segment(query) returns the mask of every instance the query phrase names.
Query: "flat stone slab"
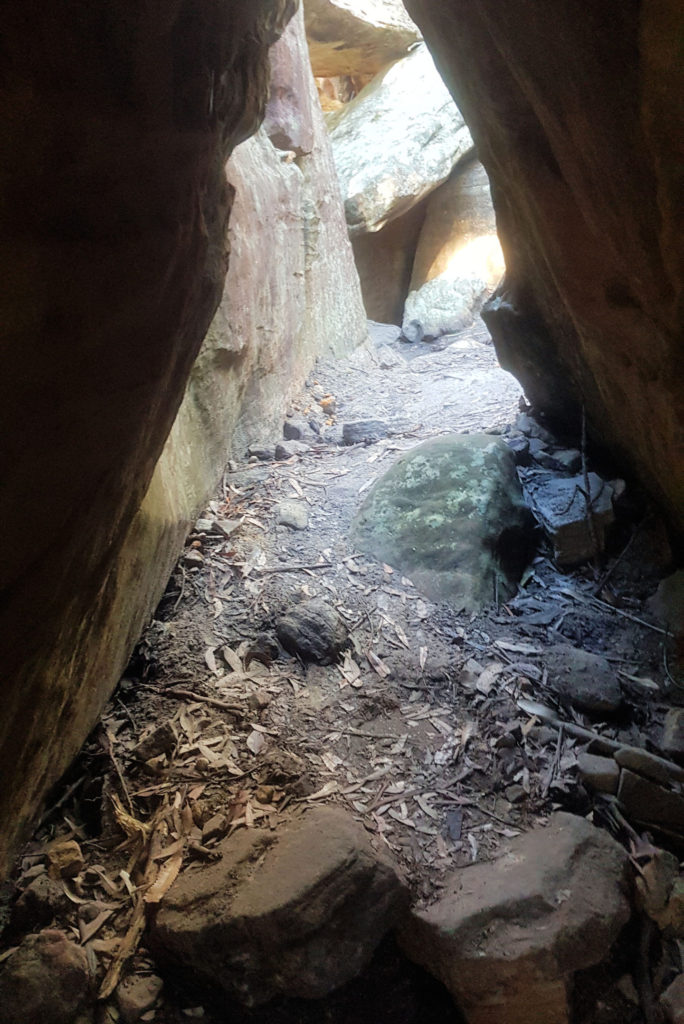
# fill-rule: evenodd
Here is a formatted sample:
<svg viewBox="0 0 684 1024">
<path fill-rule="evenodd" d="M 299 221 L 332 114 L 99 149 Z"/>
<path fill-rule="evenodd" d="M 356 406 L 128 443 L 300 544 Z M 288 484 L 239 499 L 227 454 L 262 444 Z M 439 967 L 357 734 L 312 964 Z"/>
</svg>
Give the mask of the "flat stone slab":
<svg viewBox="0 0 684 1024">
<path fill-rule="evenodd" d="M 623 700 L 621 688 L 617 676 L 605 658 L 571 646 L 562 644 L 545 649 L 545 664 L 548 670 L 548 684 L 562 702 L 593 715 L 614 714 L 620 707 Z"/>
<path fill-rule="evenodd" d="M 510 598 L 532 551 L 532 517 L 524 503 L 511 450 L 498 438 L 484 434 L 445 436 L 417 446 L 405 455 L 371 488 L 352 526 L 352 542 L 361 550 L 409 575 L 416 586 L 432 600 L 448 602 L 471 611 L 490 601 Z"/>
<path fill-rule="evenodd" d="M 506 854 L 492 862 L 472 865 L 454 873 L 442 898 L 427 910 L 413 913 L 399 935 L 406 954 L 433 974 L 450 990 L 469 1024 L 569 1024 L 566 983 L 575 972 L 602 962 L 631 913 L 624 887 L 627 853 L 607 834 L 581 818 L 557 812 L 545 829 L 536 829 L 512 841 Z"/>
<path fill-rule="evenodd" d="M 248 1006 L 263 1003 L 278 995 L 319 999 L 357 975 L 369 961 L 378 944 L 408 906 L 408 892 L 392 865 L 374 851 L 366 831 L 342 810 L 331 808 L 316 808 L 274 833 L 269 830 L 244 830 L 223 841 L 217 848 L 223 859 L 200 870 L 184 872 L 166 896 L 152 930 L 152 945 L 158 959 L 191 970 L 197 978 L 216 984 Z"/>
</svg>

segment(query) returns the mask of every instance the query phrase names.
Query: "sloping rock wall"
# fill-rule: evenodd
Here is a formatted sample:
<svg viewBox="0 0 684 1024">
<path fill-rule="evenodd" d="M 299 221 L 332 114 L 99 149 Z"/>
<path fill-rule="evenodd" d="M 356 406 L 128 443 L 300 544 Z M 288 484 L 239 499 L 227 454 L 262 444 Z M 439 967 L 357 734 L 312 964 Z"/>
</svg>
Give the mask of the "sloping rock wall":
<svg viewBox="0 0 684 1024">
<path fill-rule="evenodd" d="M 502 4 L 494 0 L 407 0 L 407 9 L 419 25 L 467 121 L 492 185 L 498 225 L 508 269 L 506 286 L 486 317 L 503 364 L 519 377 L 532 401 L 543 410 L 578 426 L 583 402 L 591 434 L 635 472 L 667 511 L 676 530 L 684 534 L 684 301 L 684 248 L 681 145 L 684 108 L 683 11 L 677 0 L 649 0 L 579 7 L 570 0 L 550 0 L 541 18 L 535 5 L 523 0 Z"/>
<path fill-rule="evenodd" d="M 248 390 L 245 379 L 258 366 L 304 373 L 314 349 L 313 335 L 324 345 L 351 344 L 360 339 L 364 322 L 355 278 L 339 279 L 351 266 L 351 254 L 315 257 L 347 239 L 334 187 L 318 183 L 331 155 L 314 148 L 305 168 L 283 164 L 264 135 L 249 145 L 265 158 L 261 171 L 279 205 L 249 208 L 245 194 L 236 199 L 236 211 L 262 256 L 254 271 L 290 290 L 296 281 L 312 303 L 324 288 L 329 303 L 332 277 L 339 292 L 329 325 L 320 307 L 292 334 L 280 332 L 290 356 L 267 355 L 263 339 L 281 327 L 275 301 L 265 331 L 229 341 L 216 320 L 158 468 L 151 477 L 224 283 L 226 226 L 232 195 L 222 168 L 231 148 L 255 130 L 264 110 L 268 86 L 268 49 L 295 8 L 290 0 L 237 4 L 180 1 L 163 14 L 157 4 L 138 5 L 131 19 L 68 1 L 47 11 L 32 2 L 11 8 L 4 19 L 2 105 L 10 130 L 4 133 L 0 224 L 6 332 L 0 377 L 0 414 L 5 453 L 0 503 L 5 524 L 0 574 L 0 660 L 5 681 L 0 745 L 1 793 L 0 877 L 47 789 L 74 756 L 116 681 L 145 619 L 158 600 L 193 515 L 216 478 L 242 408 L 260 400 L 262 420 L 275 415 L 273 392 Z M 290 242 L 296 242 L 291 280 L 274 272 L 273 223 L 283 217 L 292 220 Z M 213 422 L 210 416 L 218 366 L 229 391 Z M 247 152 L 230 164 L 236 181 L 253 171 L 256 159 Z"/>
<path fill-rule="evenodd" d="M 354 256 L 360 280 L 365 308 L 369 319 L 383 323 L 401 325 L 406 297 L 409 289 L 416 249 L 425 218 L 426 208 L 429 199 L 425 199 L 402 215 L 391 221 L 378 231 L 356 236 L 352 242 Z"/>
</svg>

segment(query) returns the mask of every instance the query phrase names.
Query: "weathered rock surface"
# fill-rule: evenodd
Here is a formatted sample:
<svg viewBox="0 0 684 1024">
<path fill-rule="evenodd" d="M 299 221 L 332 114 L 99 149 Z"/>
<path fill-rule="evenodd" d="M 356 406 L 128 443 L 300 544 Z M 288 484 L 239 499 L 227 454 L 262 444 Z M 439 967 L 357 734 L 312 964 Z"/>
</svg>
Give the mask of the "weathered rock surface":
<svg viewBox="0 0 684 1024">
<path fill-rule="evenodd" d="M 374 443 L 388 436 L 390 431 L 389 426 L 386 422 L 378 420 L 360 420 L 345 422 L 342 427 L 342 437 L 344 445 L 352 445 L 362 443 Z"/>
<path fill-rule="evenodd" d="M 666 714 L 663 727 L 662 750 L 665 755 L 680 763 L 684 763 L 684 708 L 671 708 Z"/>
<path fill-rule="evenodd" d="M 289 653 L 298 655 L 304 660 L 327 664 L 333 663 L 348 640 L 348 631 L 338 612 L 323 599 L 315 598 L 296 605 L 276 622 L 276 633 L 280 642 Z"/>
<path fill-rule="evenodd" d="M 679 0 L 584 7 L 580 18 L 573 0 L 550 0 L 541 19 L 536 6 L 524 0 L 502 4 L 496 0 L 407 0 L 406 8 L 419 25 L 463 111 L 492 184 L 499 229 L 508 268 L 503 307 L 486 317 L 503 365 L 518 376 L 533 404 L 578 427 L 585 404 L 590 433 L 635 472 L 668 511 L 674 529 L 684 535 L 684 418 L 682 324 L 684 265 L 684 204 L 681 200 L 681 132 L 671 130 L 684 119 L 684 66 L 679 48 L 684 15 Z"/>
<path fill-rule="evenodd" d="M 631 914 L 623 888 L 627 854 L 612 838 L 580 818 L 558 812 L 545 829 L 534 830 L 512 841 L 507 853 L 494 862 L 473 865 L 455 872 L 444 895 L 427 910 L 415 913 L 400 933 L 401 943 L 409 956 L 439 978 L 448 988 L 470 1024 L 566 1024 L 569 1020 L 566 989 L 574 973 L 602 961 Z"/>
<path fill-rule="evenodd" d="M 421 38 L 419 30 L 408 16 L 401 0 L 303 0 L 307 36 L 313 72 L 318 77 L 332 77 L 351 75 L 374 75 L 393 61 L 405 56 L 412 45 Z"/>
<path fill-rule="evenodd" d="M 684 1024 L 684 974 L 679 974 L 671 983 L 662 995 L 660 999 L 660 1003 L 665 1013 L 665 1019 L 671 1024 Z"/>
<path fill-rule="evenodd" d="M 335 164 L 341 185 L 350 236 L 377 230 L 412 207 L 447 178 L 458 159 L 473 148 L 470 134 L 457 107 L 443 83 L 425 46 L 421 44 L 409 55 L 379 75 L 341 110 L 328 116 Z"/>
<path fill-rule="evenodd" d="M 230 149 L 255 129 L 265 107 L 268 87 L 268 49 L 295 7 L 291 0 L 215 3 L 180 0 L 160 18 L 143 8 L 132 23 L 96 6 L 86 16 L 69 1 L 47 12 L 30 2 L 4 23 L 3 107 L 14 126 L 3 169 L 6 204 L 0 217 L 0 245 L 7 246 L 7 295 L 3 309 L 7 338 L 0 377 L 2 431 L 8 463 L 0 499 L 5 522 L 25 510 L 27 548 L 15 536 L 2 552 L 0 634 L 12 642 L 2 654 L 5 685 L 0 747 L 4 784 L 0 798 L 0 875 L 42 796 L 77 752 L 121 673 L 146 619 L 156 606 L 197 512 L 216 482 L 232 445 L 239 451 L 282 418 L 286 381 L 296 387 L 321 349 L 346 351 L 365 337 L 365 319 L 329 147 L 311 75 L 308 95 L 317 139 L 311 154 L 290 165 L 264 134 L 244 145 L 229 164 L 230 186 L 237 188 L 230 231 L 231 269 L 221 309 L 213 323 L 162 458 L 150 479 L 186 386 L 187 378 L 220 296 L 225 271 L 226 223 L 233 189 L 226 185 L 224 163 Z M 301 21 L 282 43 L 295 66 L 307 57 Z M 31 517 L 49 491 L 51 514 L 39 524 Z M 44 30 L 39 44 L 33 28 L 39 21 Z"/>
<path fill-rule="evenodd" d="M 454 435 L 423 443 L 405 455 L 371 488 L 355 521 L 351 537 L 358 548 L 408 574 L 416 586 L 433 600 L 443 600 L 471 610 L 490 600 L 512 594 L 530 555 L 531 515 L 524 505 L 512 455 L 503 441 L 488 435 Z"/>
<path fill-rule="evenodd" d="M 580 779 L 594 791 L 613 795 L 617 794 L 620 774 L 619 766 L 614 759 L 590 754 L 584 751 L 578 755 L 577 763 Z"/>
<path fill-rule="evenodd" d="M 594 715 L 611 714 L 618 710 L 622 703 L 622 692 L 616 675 L 609 662 L 603 657 L 566 645 L 556 645 L 545 650 L 545 665 L 548 670 L 548 684 L 562 702 Z"/>
<path fill-rule="evenodd" d="M 352 242 L 354 257 L 359 275 L 365 308 L 368 316 L 377 321 L 400 325 L 403 319 L 405 303 L 409 290 L 415 252 L 424 220 L 427 200 L 424 199 L 406 212 L 387 223 L 380 230 L 354 236 Z"/>
<path fill-rule="evenodd" d="M 532 509 L 553 544 L 555 561 L 561 566 L 578 564 L 600 554 L 604 550 L 606 529 L 614 522 L 612 486 L 592 472 L 588 476 L 590 502 L 585 497 L 585 484 L 583 475 L 563 478 L 551 475 L 539 474 L 526 477 L 525 488 Z"/>
<path fill-rule="evenodd" d="M 626 814 L 629 818 L 641 824 L 663 828 L 667 832 L 673 832 L 681 835 L 684 831 L 684 797 L 667 789 L 623 767 L 621 773 L 618 794 L 618 798 L 623 805 Z"/>
<path fill-rule="evenodd" d="M 282 501 L 278 504 L 276 512 L 276 523 L 289 527 L 295 530 L 303 530 L 307 528 L 309 520 L 307 507 L 304 501 L 292 500 Z"/>
<path fill-rule="evenodd" d="M 408 894 L 392 866 L 375 853 L 363 828 L 341 810 L 320 807 L 275 833 L 257 830 L 239 832 L 218 846 L 223 860 L 200 871 L 184 873 L 165 899 L 153 929 L 152 943 L 157 955 L 194 972 L 195 977 L 219 985 L 248 1005 L 266 1002 L 277 994 L 318 999 L 355 976 L 370 959 L 376 947 L 408 904 Z"/>
<path fill-rule="evenodd" d="M 0 1024 L 72 1024 L 78 1012 L 83 1009 L 90 995 L 91 982 L 85 950 L 66 938 L 65 934 L 56 930 L 47 930 L 26 936 L 19 947 L 0 969 Z"/>
<path fill-rule="evenodd" d="M 122 1021 L 126 1024 L 136 1024 L 147 1011 L 153 1007 L 163 988 L 163 980 L 155 975 L 132 975 L 125 979 L 117 986 L 116 995 L 116 1002 Z"/>
<path fill-rule="evenodd" d="M 470 323 L 482 302 L 495 288 L 503 275 L 505 267 L 498 237 L 488 178 L 482 164 L 473 159 L 457 164 L 449 178 L 428 199 L 425 219 L 416 250 L 409 291 L 403 318 L 403 333 L 410 341 L 436 337 L 459 330 Z"/>
</svg>

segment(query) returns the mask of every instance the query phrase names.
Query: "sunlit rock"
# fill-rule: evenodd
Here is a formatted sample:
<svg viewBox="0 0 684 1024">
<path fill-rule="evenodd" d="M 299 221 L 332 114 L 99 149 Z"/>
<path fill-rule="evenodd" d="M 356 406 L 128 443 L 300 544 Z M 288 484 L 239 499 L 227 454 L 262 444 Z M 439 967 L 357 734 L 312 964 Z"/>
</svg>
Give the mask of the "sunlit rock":
<svg viewBox="0 0 684 1024">
<path fill-rule="evenodd" d="M 348 75 L 374 75 L 391 62 L 406 55 L 411 45 L 420 39 L 420 32 L 408 16 L 401 0 L 303 0 L 307 35 L 314 74 L 319 77 L 332 77 Z"/>
<path fill-rule="evenodd" d="M 425 46 L 421 44 L 408 56 L 379 75 L 341 110 L 328 116 L 335 163 L 342 188 L 347 222 L 351 236 L 377 230 L 412 207 L 447 178 L 456 162 L 473 147 L 470 134 L 458 109 L 443 83 Z"/>
</svg>

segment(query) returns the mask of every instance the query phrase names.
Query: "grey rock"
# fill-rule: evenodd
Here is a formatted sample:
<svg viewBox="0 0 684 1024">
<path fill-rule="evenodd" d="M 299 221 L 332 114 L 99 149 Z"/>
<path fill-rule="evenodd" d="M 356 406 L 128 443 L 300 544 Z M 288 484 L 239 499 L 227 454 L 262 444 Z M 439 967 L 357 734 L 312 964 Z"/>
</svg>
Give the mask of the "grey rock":
<svg viewBox="0 0 684 1024">
<path fill-rule="evenodd" d="M 660 1003 L 664 1011 L 666 1020 L 671 1024 L 684 1024 L 684 973 L 679 973 L 660 997 Z"/>
<path fill-rule="evenodd" d="M 661 827 L 666 831 L 684 835 L 684 797 L 668 790 L 654 782 L 646 779 L 628 769 L 622 769 L 618 797 L 627 816 L 640 824 Z"/>
<path fill-rule="evenodd" d="M 460 331 L 473 322 L 474 314 L 490 290 L 486 280 L 476 276 L 451 277 L 447 275 L 433 278 L 422 285 L 420 289 L 410 292 L 406 298 L 402 327 L 403 336 L 410 342 L 429 340 Z"/>
<path fill-rule="evenodd" d="M 453 435 L 429 441 L 407 452 L 370 490 L 352 526 L 352 541 L 359 549 L 403 571 L 431 600 L 446 601 L 472 611 L 490 600 L 510 598 L 532 551 L 533 520 L 523 501 L 512 454 L 502 440 L 484 435 Z"/>
<path fill-rule="evenodd" d="M 536 438 L 541 440 L 548 444 L 553 444 L 555 439 L 552 433 L 545 428 L 531 415 L 523 412 L 516 417 L 515 426 L 530 438 Z"/>
<path fill-rule="evenodd" d="M 248 456 L 257 458 L 260 461 L 267 462 L 275 459 L 275 446 L 263 445 L 256 445 L 248 447 Z"/>
<path fill-rule="evenodd" d="M 276 622 L 276 633 L 279 641 L 288 652 L 300 656 L 303 660 L 326 664 L 333 663 L 348 640 L 348 631 L 342 619 L 335 609 L 323 599 L 317 598 L 299 603 Z"/>
<path fill-rule="evenodd" d="M 458 109 L 442 80 L 426 47 L 422 43 L 407 57 L 395 63 L 379 74 L 349 103 L 328 117 L 334 160 L 342 191 L 348 228 L 351 236 L 377 230 L 412 207 L 447 178 L 458 159 L 474 147 L 470 134 Z"/>
<path fill-rule="evenodd" d="M 664 722 L 662 744 L 663 753 L 677 762 L 684 764 L 684 708 L 671 708 L 666 714 Z"/>
<path fill-rule="evenodd" d="M 132 975 L 119 984 L 116 991 L 116 1002 L 122 1021 L 126 1024 L 136 1024 L 144 1014 L 154 1006 L 163 988 L 163 980 L 155 975 Z"/>
<path fill-rule="evenodd" d="M 378 364 L 381 369 L 392 369 L 405 364 L 405 360 L 394 349 L 387 345 L 382 345 L 377 348 L 376 353 Z"/>
<path fill-rule="evenodd" d="M 496 861 L 468 866 L 454 873 L 437 902 L 425 910 L 413 912 L 400 930 L 400 942 L 408 956 L 436 976 L 451 992 L 469 1024 L 567 1024 L 569 1017 L 566 988 L 574 973 L 601 962 L 629 918 L 630 908 L 624 890 L 627 853 L 607 834 L 578 817 L 561 813 L 552 816 L 547 828 L 533 830 L 514 840 Z"/>
<path fill-rule="evenodd" d="M 303 442 L 295 440 L 289 440 L 276 445 L 275 450 L 275 458 L 280 461 L 284 461 L 293 457 L 293 456 L 306 454 L 310 450 L 310 446 Z"/>
<path fill-rule="evenodd" d="M 377 322 L 372 320 L 368 320 L 368 328 L 369 338 L 372 344 L 377 347 L 390 346 L 396 342 L 401 336 L 401 328 L 392 324 L 386 324 Z"/>
<path fill-rule="evenodd" d="M 85 951 L 67 938 L 62 931 L 46 930 L 25 937 L 18 948 L 0 969 L 0 1024 L 72 1024 L 75 1016 L 83 1010 L 91 994 L 91 983 Z"/>
<path fill-rule="evenodd" d="M 293 500 L 288 500 L 280 503 L 277 508 L 276 517 L 276 523 L 287 526 L 295 530 L 303 530 L 307 528 L 309 522 L 309 518 L 307 506 L 301 501 Z"/>
<path fill-rule="evenodd" d="M 195 522 L 194 531 L 197 533 L 210 533 L 212 529 L 213 524 L 213 520 L 204 518 L 200 518 Z"/>
<path fill-rule="evenodd" d="M 684 781 L 684 770 L 675 764 L 641 748 L 626 746 L 616 751 L 614 755 L 616 763 L 663 785 L 668 785 L 676 781 Z"/>
<path fill-rule="evenodd" d="M 343 424 L 342 431 L 343 443 L 348 446 L 361 443 L 374 443 L 388 436 L 389 432 L 389 427 L 386 422 L 378 420 L 361 420 L 359 421 L 347 422 Z"/>
<path fill-rule="evenodd" d="M 571 705 L 580 710 L 597 715 L 610 714 L 616 712 L 622 704 L 622 692 L 616 675 L 609 663 L 605 658 L 568 645 L 557 645 L 547 649 L 545 661 L 548 672 L 548 683 L 561 702 Z"/>
<path fill-rule="evenodd" d="M 552 453 L 554 460 L 565 470 L 571 473 L 577 473 L 581 467 L 581 453 L 575 449 L 555 449 Z"/>
<path fill-rule="evenodd" d="M 408 905 L 407 891 L 392 866 L 374 851 L 366 831 L 345 812 L 331 808 L 317 808 L 273 833 L 269 829 L 238 832 L 218 846 L 222 860 L 199 871 L 183 873 L 164 899 L 150 937 L 157 960 L 189 967 L 197 978 L 216 983 L 248 1006 L 263 1003 L 278 995 L 319 999 L 357 975 L 369 960 L 380 941 Z"/>
<path fill-rule="evenodd" d="M 583 494 L 585 485 L 583 475 L 566 478 L 551 476 L 527 479 L 525 487 L 531 508 L 553 544 L 555 561 L 560 565 L 575 565 L 594 557 L 603 550 L 605 543 L 605 532 L 614 519 L 612 501 L 613 491 L 609 484 L 593 473 L 588 473 L 595 541 L 589 525 L 587 503 Z"/>
<path fill-rule="evenodd" d="M 582 750 L 577 757 L 580 779 L 594 791 L 613 795 L 617 794 L 620 774 L 619 766 L 614 759 L 590 754 Z"/>
<path fill-rule="evenodd" d="M 293 440 L 308 441 L 316 440 L 316 433 L 312 428 L 308 421 L 300 418 L 289 418 L 284 421 L 283 428 L 283 435 L 284 439 L 289 441 Z"/>
<path fill-rule="evenodd" d="M 225 814 L 219 813 L 211 817 L 202 827 L 202 842 L 203 844 L 224 838 L 229 830 L 230 824 Z"/>
<path fill-rule="evenodd" d="M 514 455 L 515 459 L 517 465 L 528 465 L 530 449 L 529 444 L 529 439 L 522 435 L 506 438 L 506 443 Z"/>
</svg>

